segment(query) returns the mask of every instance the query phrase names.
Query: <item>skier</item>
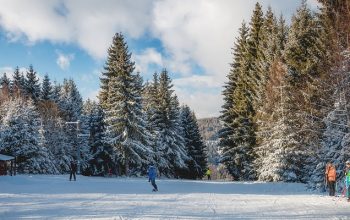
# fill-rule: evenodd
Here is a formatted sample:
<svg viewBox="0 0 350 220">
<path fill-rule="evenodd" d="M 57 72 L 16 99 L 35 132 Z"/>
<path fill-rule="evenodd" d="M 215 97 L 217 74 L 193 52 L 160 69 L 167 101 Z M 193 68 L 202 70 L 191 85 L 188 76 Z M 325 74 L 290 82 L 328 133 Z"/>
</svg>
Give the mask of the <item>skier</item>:
<svg viewBox="0 0 350 220">
<path fill-rule="evenodd" d="M 335 192 L 336 174 L 336 169 L 334 165 L 330 162 L 326 165 L 325 177 L 326 179 L 326 183 L 329 189 L 329 195 L 331 196 L 335 196 Z"/>
<path fill-rule="evenodd" d="M 148 172 L 149 182 L 151 182 L 151 183 L 154 188 L 152 191 L 154 192 L 158 191 L 158 188 L 155 182 L 155 179 L 157 175 L 157 172 L 155 167 L 153 163 L 151 163 L 148 169 Z"/>
<path fill-rule="evenodd" d="M 209 167 L 207 171 L 206 172 L 206 173 L 208 180 L 211 180 L 211 171 Z"/>
<path fill-rule="evenodd" d="M 350 160 L 346 161 L 345 174 L 344 172 L 345 176 L 345 180 L 346 190 L 347 201 L 350 202 Z"/>
<path fill-rule="evenodd" d="M 70 182 L 72 180 L 72 176 L 74 177 L 74 181 L 76 181 L 77 164 L 76 163 L 73 159 L 70 163 L 70 180 L 69 178 Z"/>
</svg>

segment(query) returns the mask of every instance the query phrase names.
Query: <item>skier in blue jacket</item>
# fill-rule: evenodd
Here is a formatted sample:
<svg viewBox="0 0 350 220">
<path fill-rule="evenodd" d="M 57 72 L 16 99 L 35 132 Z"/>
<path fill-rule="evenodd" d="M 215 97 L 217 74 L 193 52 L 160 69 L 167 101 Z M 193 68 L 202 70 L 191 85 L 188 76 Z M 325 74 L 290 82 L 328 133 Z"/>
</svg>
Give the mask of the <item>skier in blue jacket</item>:
<svg viewBox="0 0 350 220">
<path fill-rule="evenodd" d="M 155 167 L 153 163 L 151 163 L 148 169 L 148 171 L 149 183 L 150 181 L 153 187 L 154 187 L 153 192 L 159 191 L 158 190 L 158 188 L 155 182 L 155 179 L 157 175 L 157 172 Z"/>
</svg>

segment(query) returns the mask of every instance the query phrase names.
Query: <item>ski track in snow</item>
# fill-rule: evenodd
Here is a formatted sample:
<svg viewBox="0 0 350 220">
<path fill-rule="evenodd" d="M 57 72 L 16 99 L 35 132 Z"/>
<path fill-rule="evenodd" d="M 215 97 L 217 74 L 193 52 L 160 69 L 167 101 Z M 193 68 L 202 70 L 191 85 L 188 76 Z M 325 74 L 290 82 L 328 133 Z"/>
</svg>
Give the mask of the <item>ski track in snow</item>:
<svg viewBox="0 0 350 220">
<path fill-rule="evenodd" d="M 199 181 L 162 179 L 157 181 L 160 191 L 155 193 L 146 178 L 107 178 L 78 176 L 77 182 L 69 182 L 67 176 L 33 175 L 34 176 L 20 175 L 15 177 L 5 176 L 0 176 L 0 220 L 15 219 L 114 219 L 118 220 L 141 219 L 188 219 L 192 220 L 201 219 L 350 219 L 350 203 L 346 202 L 345 198 L 338 197 L 334 198 L 307 191 L 303 184 L 291 183 L 232 182 Z"/>
</svg>

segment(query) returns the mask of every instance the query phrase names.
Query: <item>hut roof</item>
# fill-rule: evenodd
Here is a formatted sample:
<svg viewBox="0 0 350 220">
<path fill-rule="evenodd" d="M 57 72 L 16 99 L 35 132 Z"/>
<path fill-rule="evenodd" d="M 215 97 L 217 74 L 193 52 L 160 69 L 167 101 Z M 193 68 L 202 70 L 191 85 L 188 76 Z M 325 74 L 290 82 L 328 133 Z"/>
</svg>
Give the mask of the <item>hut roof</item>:
<svg viewBox="0 0 350 220">
<path fill-rule="evenodd" d="M 0 161 L 4 161 L 13 160 L 14 158 L 14 157 L 6 155 L 0 154 Z"/>
</svg>

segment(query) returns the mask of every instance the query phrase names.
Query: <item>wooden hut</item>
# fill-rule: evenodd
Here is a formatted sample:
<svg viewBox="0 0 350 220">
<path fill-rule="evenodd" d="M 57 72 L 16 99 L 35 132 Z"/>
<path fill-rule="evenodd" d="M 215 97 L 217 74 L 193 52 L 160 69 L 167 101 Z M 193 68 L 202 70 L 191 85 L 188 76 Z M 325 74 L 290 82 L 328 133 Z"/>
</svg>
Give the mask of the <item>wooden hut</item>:
<svg viewBox="0 0 350 220">
<path fill-rule="evenodd" d="M 12 177 L 12 175 L 16 175 L 16 170 L 15 157 L 10 156 L 6 155 L 0 154 L 0 175 L 7 175 L 9 173 Z"/>
</svg>

